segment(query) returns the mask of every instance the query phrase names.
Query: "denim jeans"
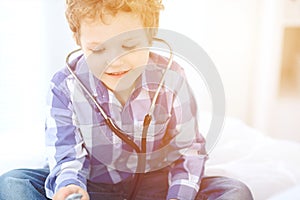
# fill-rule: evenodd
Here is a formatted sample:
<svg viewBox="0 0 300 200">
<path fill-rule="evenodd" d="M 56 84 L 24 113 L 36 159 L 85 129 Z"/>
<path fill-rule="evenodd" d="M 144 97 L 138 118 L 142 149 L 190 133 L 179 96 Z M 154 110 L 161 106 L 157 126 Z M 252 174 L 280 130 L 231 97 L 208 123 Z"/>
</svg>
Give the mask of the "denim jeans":
<svg viewBox="0 0 300 200">
<path fill-rule="evenodd" d="M 42 169 L 18 169 L 10 171 L 0 176 L 0 200 L 47 200 L 45 193 L 44 183 L 50 169 L 44 168 Z M 196 200 L 202 200 L 206 199 L 210 200 L 214 199 L 223 200 L 252 200 L 253 198 L 251 193 L 247 186 L 241 182 L 237 180 L 225 177 L 217 176 L 212 177 L 204 177 L 201 183 L 200 190 L 197 195 Z M 136 197 L 137 200 L 162 200 L 166 198 L 168 186 L 167 176 L 167 172 L 163 171 L 157 171 L 144 175 Z M 120 200 L 125 199 L 130 188 L 132 179 L 129 179 L 117 184 L 102 184 L 90 182 L 87 183 L 88 192 L 91 200 Z"/>
</svg>

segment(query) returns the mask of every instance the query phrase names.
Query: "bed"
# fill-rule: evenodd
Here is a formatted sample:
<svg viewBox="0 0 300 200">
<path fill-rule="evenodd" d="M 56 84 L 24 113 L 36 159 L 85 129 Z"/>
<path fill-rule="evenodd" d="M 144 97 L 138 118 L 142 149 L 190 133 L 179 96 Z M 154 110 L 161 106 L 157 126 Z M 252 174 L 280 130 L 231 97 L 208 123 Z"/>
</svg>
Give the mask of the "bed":
<svg viewBox="0 0 300 200">
<path fill-rule="evenodd" d="M 248 126 L 240 120 L 232 118 L 227 119 L 220 139 L 215 147 L 210 154 L 210 158 L 207 163 L 206 172 L 207 175 L 221 175 L 236 178 L 246 183 L 253 193 L 256 200 L 263 200 L 267 199 L 272 200 L 300 199 L 300 143 L 286 140 L 273 139 L 265 134 Z"/>
<path fill-rule="evenodd" d="M 256 200 L 261 200 L 300 199 L 300 143 L 291 141 L 274 139 L 261 132 L 250 127 L 240 120 L 233 118 L 227 118 L 220 138 L 217 144 L 210 154 L 206 167 L 206 175 L 221 175 L 236 178 L 246 183 L 253 193 Z M 2 141 L 0 148 L 0 174 L 11 169 L 18 168 L 27 167 L 34 168 L 44 166 L 44 159 L 43 134 L 37 133 L 24 134 L 24 130 L 21 130 L 0 135 L 0 141 Z M 205 133 L 209 127 L 206 118 L 200 118 L 201 131 Z"/>
</svg>

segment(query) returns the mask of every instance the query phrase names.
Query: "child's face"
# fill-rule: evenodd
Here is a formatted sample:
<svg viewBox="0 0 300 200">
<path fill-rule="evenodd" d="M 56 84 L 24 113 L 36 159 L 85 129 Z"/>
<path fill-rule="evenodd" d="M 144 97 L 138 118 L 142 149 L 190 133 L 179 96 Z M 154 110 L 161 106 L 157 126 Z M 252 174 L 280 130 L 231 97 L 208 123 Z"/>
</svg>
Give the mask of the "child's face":
<svg viewBox="0 0 300 200">
<path fill-rule="evenodd" d="M 107 16 L 105 23 L 100 20 L 84 20 L 81 22 L 80 37 L 80 41 L 81 47 L 86 57 L 94 53 L 99 59 L 99 62 L 95 68 L 91 70 L 95 76 L 101 80 L 106 86 L 112 90 L 115 90 L 120 80 L 127 74 L 138 67 L 144 66 L 147 64 L 149 56 L 149 51 L 145 49 L 137 51 L 133 51 L 121 57 L 119 57 L 121 53 L 140 47 L 147 47 L 149 44 L 149 40 L 143 26 L 141 19 L 132 13 L 120 12 L 115 16 Z M 104 69 L 108 62 L 110 63 L 108 67 Z M 131 31 L 129 34 L 120 34 Z M 133 30 L 139 29 L 141 31 L 133 31 Z M 116 60 L 111 63 L 114 58 Z M 118 35 L 121 36 L 114 37 Z"/>
</svg>

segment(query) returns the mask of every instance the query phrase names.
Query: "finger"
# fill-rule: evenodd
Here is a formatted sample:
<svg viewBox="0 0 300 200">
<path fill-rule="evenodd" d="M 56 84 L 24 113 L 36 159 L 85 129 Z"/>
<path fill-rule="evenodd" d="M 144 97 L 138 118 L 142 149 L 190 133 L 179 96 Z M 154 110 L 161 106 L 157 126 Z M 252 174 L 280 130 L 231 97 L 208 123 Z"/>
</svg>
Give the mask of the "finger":
<svg viewBox="0 0 300 200">
<path fill-rule="evenodd" d="M 53 200 L 65 200 L 65 198 L 69 195 L 73 193 L 72 190 L 68 189 L 70 188 L 64 187 L 60 189 L 59 190 L 55 195 L 54 194 Z"/>
<path fill-rule="evenodd" d="M 72 193 L 70 194 L 77 193 L 81 194 L 83 195 L 81 199 L 82 200 L 89 200 L 89 196 L 87 192 L 85 190 L 79 186 L 75 185 L 70 185 L 66 187 L 70 189 L 68 190 Z"/>
</svg>

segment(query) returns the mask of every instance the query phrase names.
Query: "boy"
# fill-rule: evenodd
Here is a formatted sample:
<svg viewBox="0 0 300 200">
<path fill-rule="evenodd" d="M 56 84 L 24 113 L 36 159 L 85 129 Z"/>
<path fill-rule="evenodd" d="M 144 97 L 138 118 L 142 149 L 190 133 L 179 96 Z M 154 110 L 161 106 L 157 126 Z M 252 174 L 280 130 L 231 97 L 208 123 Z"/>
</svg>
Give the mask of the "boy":
<svg viewBox="0 0 300 200">
<path fill-rule="evenodd" d="M 49 168 L 32 170 L 28 169 L 14 170 L 0 177 L 0 199 L 47 199 L 64 200 L 71 194 L 78 193 L 82 195 L 82 200 L 93 199 L 208 199 L 252 199 L 250 191 L 240 182 L 222 177 L 203 177 L 206 155 L 204 146 L 205 142 L 198 131 L 194 99 L 186 84 L 185 78 L 180 71 L 180 67 L 173 63 L 171 69 L 179 74 L 170 84 L 175 87 L 158 89 L 160 78 L 154 65 L 168 65 L 166 59 L 145 49 L 153 42 L 159 19 L 159 13 L 163 6 L 159 0 L 67 0 L 66 16 L 77 43 L 83 51 L 83 56 L 79 56 L 68 64 L 70 69 L 64 69 L 55 74 L 52 80 L 48 101 L 49 108 L 47 112 L 46 129 L 46 140 Z M 119 130 L 114 123 L 127 133 L 139 149 L 134 151 L 133 147 L 119 137 Z M 92 94 L 91 98 L 78 83 L 80 80 Z M 149 121 L 143 119 L 155 102 Z M 186 94 L 184 100 L 179 99 L 182 93 Z M 79 81 L 71 74 L 77 74 Z M 158 90 L 158 97 L 154 96 Z M 114 119 L 110 125 L 110 118 Z"/>
</svg>

